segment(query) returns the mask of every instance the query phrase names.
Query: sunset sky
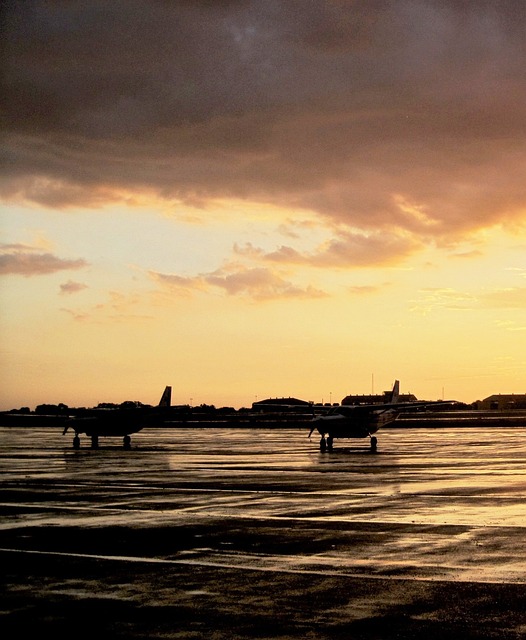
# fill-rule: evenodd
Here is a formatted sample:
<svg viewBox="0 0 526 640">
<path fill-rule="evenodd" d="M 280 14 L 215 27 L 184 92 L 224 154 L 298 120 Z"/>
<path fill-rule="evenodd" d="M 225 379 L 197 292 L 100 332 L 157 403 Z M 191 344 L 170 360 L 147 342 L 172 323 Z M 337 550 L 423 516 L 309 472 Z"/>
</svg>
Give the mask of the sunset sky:
<svg viewBox="0 0 526 640">
<path fill-rule="evenodd" d="M 76 407 L 131 400 L 157 404 L 165 385 L 172 385 L 172 403 L 243 407 L 263 398 L 290 396 L 317 402 L 339 402 L 347 393 L 381 393 L 399 378 L 401 391 L 425 399 L 443 398 L 472 402 L 495 393 L 526 393 L 526 2 L 522 0 L 440 0 L 68 1 L 10 0 L 1 11 L 2 141 L 0 184 L 0 338 L 2 377 L 0 410 L 60 402 Z"/>
</svg>

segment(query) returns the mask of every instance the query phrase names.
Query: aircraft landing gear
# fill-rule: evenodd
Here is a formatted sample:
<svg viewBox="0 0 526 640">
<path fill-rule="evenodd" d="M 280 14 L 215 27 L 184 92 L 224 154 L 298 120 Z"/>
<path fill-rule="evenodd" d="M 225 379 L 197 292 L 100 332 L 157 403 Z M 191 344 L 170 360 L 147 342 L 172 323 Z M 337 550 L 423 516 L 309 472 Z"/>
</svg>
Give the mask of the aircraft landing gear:
<svg viewBox="0 0 526 640">
<path fill-rule="evenodd" d="M 370 450 L 372 453 L 376 453 L 377 449 L 377 438 L 373 436 L 372 438 L 371 436 L 370 446 Z"/>
<path fill-rule="evenodd" d="M 326 441 L 327 443 L 327 449 L 330 451 L 332 451 L 333 447 L 333 437 L 329 436 Z"/>
<path fill-rule="evenodd" d="M 77 450 L 80 449 L 80 437 L 79 439 L 78 435 L 75 435 L 73 439 L 73 448 Z"/>
<path fill-rule="evenodd" d="M 92 436 L 91 437 L 91 448 L 94 449 L 98 449 L 99 447 L 99 445 L 98 436 L 94 435 Z"/>
<path fill-rule="evenodd" d="M 129 435 L 125 435 L 123 439 L 123 448 L 127 450 L 129 450 L 131 447 L 131 439 Z"/>
<path fill-rule="evenodd" d="M 325 439 L 325 437 L 322 437 L 320 441 L 320 450 L 321 452 L 325 452 L 327 447 L 327 443 Z"/>
</svg>

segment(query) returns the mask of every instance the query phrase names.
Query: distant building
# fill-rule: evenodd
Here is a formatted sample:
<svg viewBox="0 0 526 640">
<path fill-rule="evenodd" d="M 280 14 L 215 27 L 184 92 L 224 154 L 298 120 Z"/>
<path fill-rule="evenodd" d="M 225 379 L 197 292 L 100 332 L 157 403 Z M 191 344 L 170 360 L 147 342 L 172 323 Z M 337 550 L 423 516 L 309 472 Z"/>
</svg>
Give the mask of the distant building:
<svg viewBox="0 0 526 640">
<path fill-rule="evenodd" d="M 310 411 L 312 406 L 311 402 L 289 397 L 285 398 L 266 399 L 252 403 L 252 410 L 262 412 L 293 412 L 297 413 Z"/>
<path fill-rule="evenodd" d="M 344 398 L 341 403 L 343 405 L 381 404 L 383 404 L 389 401 L 391 391 L 386 391 L 382 394 L 360 395 L 349 395 Z M 417 397 L 412 394 L 400 394 L 398 398 L 397 402 L 412 402 L 417 401 Z"/>
<path fill-rule="evenodd" d="M 503 410 L 526 409 L 526 394 L 494 394 L 481 401 L 477 401 L 475 404 L 478 410 Z"/>
</svg>

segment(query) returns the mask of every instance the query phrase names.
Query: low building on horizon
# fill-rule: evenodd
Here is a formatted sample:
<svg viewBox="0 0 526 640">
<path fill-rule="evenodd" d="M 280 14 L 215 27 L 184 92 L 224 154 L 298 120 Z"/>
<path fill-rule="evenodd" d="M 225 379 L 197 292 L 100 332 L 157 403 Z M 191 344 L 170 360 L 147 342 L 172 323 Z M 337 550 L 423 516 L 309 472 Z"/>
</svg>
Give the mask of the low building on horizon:
<svg viewBox="0 0 526 640">
<path fill-rule="evenodd" d="M 526 410 L 526 394 L 494 394 L 480 401 L 476 401 L 474 404 L 477 410 L 507 410 L 522 409 Z"/>
<path fill-rule="evenodd" d="M 300 413 L 311 412 L 313 404 L 310 402 L 290 397 L 287 398 L 283 397 L 281 398 L 272 398 L 254 402 L 252 404 L 252 410 L 255 411 L 267 413 L 282 412 L 289 412 Z"/>
<path fill-rule="evenodd" d="M 343 405 L 353 405 L 376 404 L 384 404 L 389 401 L 392 391 L 384 391 L 383 394 L 349 395 L 344 398 L 341 403 Z M 400 394 L 398 397 L 397 402 L 416 402 L 417 398 L 412 394 Z"/>
</svg>

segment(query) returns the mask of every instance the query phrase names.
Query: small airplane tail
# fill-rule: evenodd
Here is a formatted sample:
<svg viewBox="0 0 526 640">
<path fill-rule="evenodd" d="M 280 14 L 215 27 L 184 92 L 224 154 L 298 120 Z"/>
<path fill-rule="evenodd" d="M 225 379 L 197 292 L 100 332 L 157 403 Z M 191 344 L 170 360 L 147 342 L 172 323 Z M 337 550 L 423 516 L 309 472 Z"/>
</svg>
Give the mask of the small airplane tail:
<svg viewBox="0 0 526 640">
<path fill-rule="evenodd" d="M 172 387 L 170 386 L 166 386 L 161 398 L 158 406 L 161 407 L 170 407 L 171 405 L 171 395 Z"/>
<path fill-rule="evenodd" d="M 388 400 L 388 403 L 397 403 L 399 398 L 399 381 L 395 380 L 391 393 Z"/>
</svg>

